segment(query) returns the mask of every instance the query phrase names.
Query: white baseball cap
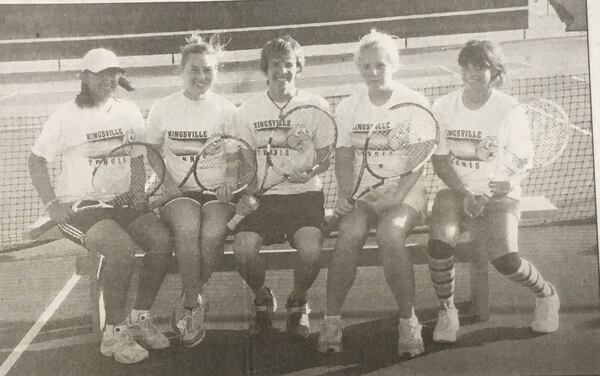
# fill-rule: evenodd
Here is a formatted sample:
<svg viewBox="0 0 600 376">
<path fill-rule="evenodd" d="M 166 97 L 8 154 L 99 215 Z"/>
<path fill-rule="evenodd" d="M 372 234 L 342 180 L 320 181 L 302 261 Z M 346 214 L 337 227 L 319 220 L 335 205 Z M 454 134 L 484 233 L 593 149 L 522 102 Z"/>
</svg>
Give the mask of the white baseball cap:
<svg viewBox="0 0 600 376">
<path fill-rule="evenodd" d="M 87 70 L 93 73 L 97 73 L 103 70 L 110 68 L 117 68 L 123 71 L 118 60 L 117 56 L 111 51 L 107 49 L 101 48 L 97 48 L 91 50 L 86 53 L 82 60 L 81 65 L 81 70 L 83 71 Z"/>
</svg>

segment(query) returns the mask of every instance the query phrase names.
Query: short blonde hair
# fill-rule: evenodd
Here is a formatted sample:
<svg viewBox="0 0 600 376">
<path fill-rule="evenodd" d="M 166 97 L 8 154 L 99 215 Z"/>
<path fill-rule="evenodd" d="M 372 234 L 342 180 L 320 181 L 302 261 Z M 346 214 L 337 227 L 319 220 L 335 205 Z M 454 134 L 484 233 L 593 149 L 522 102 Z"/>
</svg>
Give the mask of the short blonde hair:
<svg viewBox="0 0 600 376">
<path fill-rule="evenodd" d="M 371 29 L 369 33 L 363 36 L 360 40 L 354 54 L 354 61 L 358 66 L 358 60 L 360 56 L 365 50 L 374 49 L 378 49 L 384 52 L 388 57 L 390 63 L 394 71 L 398 69 L 400 65 L 397 43 L 396 42 L 399 38 L 393 35 L 378 31 L 375 29 Z"/>
<path fill-rule="evenodd" d="M 181 67 L 184 68 L 191 54 L 203 54 L 215 56 L 217 66 L 225 46 L 228 43 L 221 44 L 218 34 L 215 34 L 210 37 L 208 41 L 204 40 L 200 34 L 194 32 L 188 37 L 186 37 L 186 44 L 181 47 Z"/>
</svg>

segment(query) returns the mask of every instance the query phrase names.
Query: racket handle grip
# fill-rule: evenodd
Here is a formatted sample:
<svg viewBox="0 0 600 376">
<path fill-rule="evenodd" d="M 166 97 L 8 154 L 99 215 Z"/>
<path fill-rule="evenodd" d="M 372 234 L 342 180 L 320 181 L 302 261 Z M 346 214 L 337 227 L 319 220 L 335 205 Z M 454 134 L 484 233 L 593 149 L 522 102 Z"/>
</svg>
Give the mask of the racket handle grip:
<svg viewBox="0 0 600 376">
<path fill-rule="evenodd" d="M 233 231 L 237 226 L 245 217 L 246 216 L 236 213 L 232 218 L 227 224 L 227 228 L 231 231 Z"/>
<path fill-rule="evenodd" d="M 339 224 L 341 218 L 340 215 L 334 212 L 334 214 L 327 218 L 324 222 L 321 229 L 322 233 L 324 236 L 328 236 L 330 232 L 337 228 Z M 345 199 L 349 204 L 354 205 L 355 205 L 357 200 L 353 197 L 349 197 Z"/>
<path fill-rule="evenodd" d="M 334 212 L 334 214 L 325 221 L 323 226 L 322 227 L 322 232 L 326 235 L 338 226 L 340 219 L 340 215 Z M 351 205 L 355 205 L 357 200 L 353 197 L 349 197 L 345 200 Z"/>
<path fill-rule="evenodd" d="M 28 231 L 24 232 L 23 236 L 24 240 L 36 240 L 55 226 L 57 225 L 57 223 L 51 219 L 48 218 L 48 220 L 39 226 L 35 227 Z"/>
<path fill-rule="evenodd" d="M 327 237 L 333 230 L 337 228 L 340 220 L 340 216 L 336 213 L 333 214 L 333 215 L 325 220 L 321 228 L 322 236 Z"/>
<path fill-rule="evenodd" d="M 232 218 L 226 225 L 229 230 L 233 231 L 237 226 L 246 216 L 247 215 L 243 215 L 236 212 L 234 216 Z M 257 199 L 253 196 L 249 196 L 248 199 L 249 203 L 254 206 L 257 207 L 258 203 Z"/>
<path fill-rule="evenodd" d="M 471 218 L 476 218 L 480 216 L 485 208 L 490 199 L 487 195 L 478 196 L 478 197 L 473 205 L 468 205 L 467 201 L 463 201 L 463 211 Z"/>
</svg>

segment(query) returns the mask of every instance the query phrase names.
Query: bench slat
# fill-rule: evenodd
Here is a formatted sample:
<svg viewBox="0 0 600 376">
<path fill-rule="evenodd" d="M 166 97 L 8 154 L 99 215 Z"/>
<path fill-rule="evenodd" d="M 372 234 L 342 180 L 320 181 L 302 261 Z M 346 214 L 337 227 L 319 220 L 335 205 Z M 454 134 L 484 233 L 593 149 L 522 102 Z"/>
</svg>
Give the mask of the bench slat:
<svg viewBox="0 0 600 376">
<path fill-rule="evenodd" d="M 293 269 L 296 258 L 294 254 L 296 251 L 292 249 L 277 249 L 260 253 L 263 259 L 267 270 L 289 270 Z M 88 252 L 88 255 L 81 255 L 76 258 L 76 274 L 97 279 L 98 268 L 102 258 L 95 252 Z M 359 266 L 381 266 L 379 247 L 375 244 L 370 245 L 366 245 L 360 253 Z M 413 243 L 406 246 L 411 250 L 412 259 L 414 265 L 428 265 L 426 244 Z M 457 247 L 456 252 L 455 259 L 457 263 L 468 263 L 473 262 L 476 258 L 473 250 L 469 243 L 462 243 Z M 233 253 L 229 250 L 224 254 L 216 272 L 227 272 L 236 271 L 235 260 Z M 334 252 L 332 247 L 322 249 L 320 260 L 321 268 L 326 268 L 330 265 Z M 168 273 L 178 273 L 177 261 L 174 255 L 170 268 Z M 143 255 L 137 255 L 136 260 L 136 267 L 141 268 L 143 261 Z"/>
<path fill-rule="evenodd" d="M 464 232 L 460 242 L 456 248 L 455 263 L 470 263 L 471 314 L 476 316 L 482 321 L 489 320 L 489 300 L 488 261 L 485 252 L 477 252 L 470 241 L 469 232 Z M 103 256 L 93 252 L 76 257 L 76 274 L 90 277 L 90 296 L 92 312 L 92 330 L 99 336 L 103 322 L 102 318 L 103 308 L 101 301 L 100 287 L 97 281 Z M 288 270 L 293 268 L 296 257 L 292 254 L 296 251 L 284 246 L 284 248 L 267 247 L 261 251 L 267 270 Z M 522 198 L 522 216 L 527 217 L 533 217 L 544 215 L 557 209 L 549 200 L 542 196 L 531 196 Z M 371 243 L 366 245 L 360 253 L 359 266 L 381 266 L 379 247 L 373 243 L 375 233 L 373 229 L 369 234 Z M 426 243 L 421 235 L 420 241 L 414 241 L 410 236 L 407 242 L 407 246 L 411 251 L 413 265 L 428 265 Z M 222 272 L 236 271 L 235 260 L 231 246 L 234 237 L 228 236 L 226 240 L 226 251 L 216 270 Z M 336 238 L 338 232 L 334 231 L 327 237 L 321 253 L 320 262 L 322 268 L 326 268 L 330 265 L 334 252 L 332 241 Z M 427 226 L 423 224 L 414 228 L 410 235 L 426 234 L 428 230 Z M 173 256 L 169 273 L 178 273 L 176 260 Z M 143 260 L 143 254 L 138 254 L 136 258 L 136 268 L 138 272 Z M 332 215 L 331 211 L 326 211 L 326 215 Z"/>
</svg>

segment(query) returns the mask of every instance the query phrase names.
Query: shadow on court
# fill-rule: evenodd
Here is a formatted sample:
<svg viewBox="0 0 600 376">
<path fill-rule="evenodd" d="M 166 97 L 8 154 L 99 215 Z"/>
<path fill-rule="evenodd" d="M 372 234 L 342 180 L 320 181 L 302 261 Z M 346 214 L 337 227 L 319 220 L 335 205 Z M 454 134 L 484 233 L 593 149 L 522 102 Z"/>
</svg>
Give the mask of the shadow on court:
<svg viewBox="0 0 600 376">
<path fill-rule="evenodd" d="M 391 316 L 350 325 L 344 328 L 343 353 L 324 355 L 316 351 L 317 333 L 313 333 L 306 341 L 289 340 L 282 331 L 275 331 L 268 337 L 251 341 L 246 330 L 209 330 L 203 343 L 192 349 L 184 348 L 174 339 L 170 349 L 151 351 L 148 359 L 136 365 L 123 365 L 99 354 L 99 341 L 90 338 L 89 327 L 58 332 L 50 330 L 40 333 L 32 347 L 16 364 L 8 375 L 145 375 L 150 376 L 173 375 L 352 375 L 379 374 L 380 370 L 392 369 L 409 370 L 411 374 L 482 374 L 502 374 L 503 360 L 509 359 L 512 370 L 518 374 L 548 374 L 541 371 L 524 372 L 537 362 L 555 361 L 547 367 L 557 374 L 590 374 L 581 365 L 587 362 L 592 369 L 600 370 L 600 359 L 596 356 L 600 346 L 600 311 L 589 306 L 583 313 L 569 310 L 561 316 L 561 330 L 556 334 L 542 335 L 535 333 L 527 325 L 531 312 L 516 310 L 510 314 L 494 311 L 491 320 L 483 323 L 469 317 L 461 317 L 461 329 L 458 341 L 453 344 L 437 344 L 432 341 L 434 310 L 421 311 L 417 313 L 423 323 L 423 336 L 426 352 L 415 360 L 396 356 L 397 330 L 397 318 Z M 69 338 L 78 338 L 82 339 L 69 344 Z M 318 320 L 314 320 L 313 330 L 317 330 Z M 22 326 L 14 331 L 23 331 Z M 465 363 L 456 362 L 462 359 Z"/>
<path fill-rule="evenodd" d="M 151 351 L 148 359 L 138 364 L 122 365 L 100 354 L 98 341 L 28 352 L 25 362 L 19 361 L 9 375 L 105 375 L 109 376 L 128 375 L 265 375 L 360 375 L 409 370 L 436 375 L 435 364 L 443 363 L 445 359 L 464 359 L 466 364 L 462 370 L 469 374 L 476 370 L 493 374 L 502 374 L 493 358 L 500 359 L 509 356 L 512 363 L 509 368 L 517 367 L 530 359 L 528 351 L 534 353 L 537 339 L 543 339 L 542 348 L 560 348 L 569 343 L 576 347 L 569 350 L 578 354 L 578 362 L 587 361 L 600 368 L 600 362 L 585 355 L 581 348 L 597 348 L 600 343 L 600 316 L 596 310 L 585 320 L 563 319 L 563 325 L 568 328 L 552 335 L 538 335 L 528 327 L 506 325 L 504 319 L 481 323 L 470 317 L 461 317 L 461 333 L 456 343 L 444 345 L 433 343 L 432 338 L 435 310 L 419 311 L 419 316 L 424 324 L 422 332 L 426 350 L 425 354 L 413 359 L 396 356 L 397 330 L 397 317 L 389 317 L 346 326 L 344 330 L 344 351 L 338 354 L 323 355 L 316 351 L 317 334 L 313 333 L 307 340 L 300 341 L 288 339 L 282 331 L 275 331 L 267 337 L 251 340 L 245 330 L 209 330 L 203 343 L 192 349 L 184 348 L 174 340 L 170 349 Z M 595 332 L 595 336 L 585 339 L 570 331 Z M 494 352 L 493 347 L 499 344 L 508 345 L 512 350 Z M 519 348 L 523 349 L 521 357 L 512 357 L 509 353 Z M 447 368 L 447 374 L 454 374 L 455 368 Z M 483 350 L 485 355 L 478 358 L 476 354 Z M 522 317 L 521 312 L 507 316 Z M 547 353 L 542 357 L 552 357 L 553 353 Z M 560 369 L 553 369 L 559 374 L 563 374 Z"/>
</svg>

